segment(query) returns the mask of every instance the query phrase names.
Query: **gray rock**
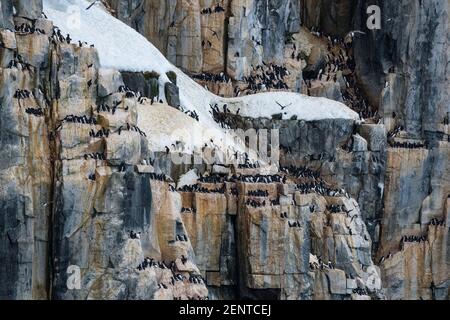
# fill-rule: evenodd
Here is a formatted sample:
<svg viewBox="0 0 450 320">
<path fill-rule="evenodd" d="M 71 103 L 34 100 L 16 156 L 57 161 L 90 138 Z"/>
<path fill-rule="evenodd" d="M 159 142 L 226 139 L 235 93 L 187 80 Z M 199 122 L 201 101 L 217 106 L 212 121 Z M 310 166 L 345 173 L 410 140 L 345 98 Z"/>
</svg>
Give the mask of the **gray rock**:
<svg viewBox="0 0 450 320">
<path fill-rule="evenodd" d="M 100 69 L 98 77 L 98 93 L 100 97 L 105 97 L 109 95 L 118 91 L 119 87 L 124 85 L 121 73 L 115 70 L 107 69 Z"/>
<path fill-rule="evenodd" d="M 179 107 L 181 104 L 179 94 L 179 88 L 175 85 L 172 83 L 169 82 L 165 84 L 165 94 L 167 102 L 170 106 L 175 107 Z"/>
<path fill-rule="evenodd" d="M 35 0 L 31 1 L 25 0 L 14 0 L 14 8 L 15 6 L 17 16 L 22 17 L 24 17 L 32 19 L 36 19 L 41 18 L 43 9 L 43 5 L 42 0 Z"/>
</svg>

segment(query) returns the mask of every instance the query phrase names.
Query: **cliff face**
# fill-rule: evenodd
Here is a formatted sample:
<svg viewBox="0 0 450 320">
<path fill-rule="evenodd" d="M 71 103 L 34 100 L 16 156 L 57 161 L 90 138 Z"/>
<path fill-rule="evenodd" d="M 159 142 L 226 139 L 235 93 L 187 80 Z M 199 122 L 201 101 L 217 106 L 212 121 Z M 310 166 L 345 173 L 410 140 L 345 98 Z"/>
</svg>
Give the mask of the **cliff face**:
<svg viewBox="0 0 450 320">
<path fill-rule="evenodd" d="M 283 79 L 289 90 L 342 101 L 361 113 L 348 96 L 366 99 L 379 113 L 365 122 L 341 119 L 314 120 L 250 117 L 218 112 L 214 117 L 234 129 L 279 129 L 281 154 L 277 180 L 265 174 L 266 183 L 238 178 L 261 173 L 259 169 L 211 165 L 175 165 L 168 154 L 153 146 L 151 134 L 139 131 L 144 125 L 154 131 L 171 125 L 174 117 L 188 123 L 192 118 L 173 108 L 180 104 L 176 74 L 167 74 L 172 81 L 163 88 L 166 101 L 151 103 L 118 89 L 125 84 L 148 97 L 160 97 L 159 74 L 122 72 L 101 67 L 96 49 L 52 40 L 53 23 L 41 16 L 42 1 L 7 0 L 0 3 L 0 120 L 2 153 L 0 164 L 0 261 L 0 299 L 199 299 L 208 296 L 212 299 L 449 299 L 450 150 L 448 121 L 450 114 L 448 75 L 448 2 L 435 0 L 425 4 L 396 2 L 380 4 L 383 19 L 382 30 L 370 31 L 365 28 L 367 1 L 317 1 L 285 0 L 269 1 L 227 0 L 219 2 L 206 0 L 161 1 L 107 0 L 110 12 L 148 38 L 174 64 L 190 74 L 228 74 L 230 81 L 197 80 L 220 96 L 234 96 L 248 85 L 245 77 L 256 75 L 255 66 L 270 70 L 273 63 L 290 71 Z M 355 65 L 336 72 L 336 78 L 313 80 L 311 87 L 302 80 L 316 78 L 331 53 L 343 54 L 346 61 Z M 328 43 L 326 37 L 313 36 L 305 27 L 343 38 L 351 29 L 366 31 L 349 50 Z M 175 181 L 191 169 L 204 176 L 191 182 L 197 187 L 177 188 Z M 67 285 L 70 265 L 81 268 L 81 289 L 71 290 Z M 25 33 L 9 31 L 29 21 L 44 32 Z M 392 147 L 404 142 L 424 145 L 418 148 Z M 228 102 L 218 100 L 219 107 Z"/>
<path fill-rule="evenodd" d="M 2 187 L 1 206 L 3 212 L 0 226 L 2 245 L 0 252 L 2 261 L 0 298 L 5 299 L 147 299 L 202 298 L 209 294 L 201 279 L 192 284 L 188 279 L 202 276 L 193 261 L 194 254 L 190 242 L 172 241 L 178 233 L 186 233 L 180 216 L 180 197 L 171 191 L 168 181 L 155 180 L 154 169 L 144 160 L 149 158 L 147 140 L 136 128 L 138 116 L 136 109 L 137 97 L 129 97 L 117 91 L 123 84 L 121 74 L 116 71 L 100 69 L 96 50 L 51 40 L 53 26 L 50 21 L 38 18 L 32 24 L 43 33 L 14 32 L 3 29 L 1 35 L 1 116 L 3 153 L 1 176 Z M 70 266 L 77 266 L 81 271 L 81 286 L 76 290 L 69 290 L 68 281 Z M 140 270 L 146 256 L 154 258 L 150 265 Z M 159 287 L 161 283 L 169 284 L 174 276 L 181 276 L 168 288 Z M 99 106 L 115 103 L 114 111 Z M 24 20 L 15 16 L 14 23 L 19 26 Z M 131 232 L 140 234 L 140 239 L 130 236 Z M 164 260 L 169 267 L 161 265 Z M 180 260 L 183 255 L 188 261 Z M 36 12 L 42 12 L 42 5 Z M 2 5 L 12 5 L 2 1 Z"/>
</svg>

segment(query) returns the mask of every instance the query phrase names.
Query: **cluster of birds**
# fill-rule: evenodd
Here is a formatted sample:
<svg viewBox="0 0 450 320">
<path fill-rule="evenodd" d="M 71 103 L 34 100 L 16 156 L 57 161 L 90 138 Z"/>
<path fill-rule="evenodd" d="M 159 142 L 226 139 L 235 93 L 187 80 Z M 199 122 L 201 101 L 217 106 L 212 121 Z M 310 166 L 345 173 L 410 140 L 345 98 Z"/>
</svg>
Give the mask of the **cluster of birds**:
<svg viewBox="0 0 450 320">
<path fill-rule="evenodd" d="M 42 34 L 46 34 L 44 30 L 42 29 L 40 29 L 26 23 L 22 23 L 21 25 L 15 25 L 15 32 L 23 34 L 35 34 L 33 33 Z"/>
<path fill-rule="evenodd" d="M 112 107 L 111 107 L 107 104 L 103 103 L 99 105 L 98 105 L 96 109 L 97 113 L 102 112 L 110 112 L 114 115 L 120 103 L 118 100 L 117 103 L 116 101 Z M 128 109 L 128 107 L 126 107 L 125 111 L 129 110 Z"/>
<path fill-rule="evenodd" d="M 135 92 L 128 87 L 124 85 L 120 86 L 118 89 L 119 94 L 120 93 L 125 93 L 125 97 L 128 98 L 133 98 L 137 97 L 138 99 L 142 97 L 141 93 L 139 92 Z"/>
<path fill-rule="evenodd" d="M 265 200 L 262 202 L 257 201 L 252 199 L 247 199 L 246 204 L 245 202 L 246 206 L 250 206 L 254 208 L 258 208 L 267 206 L 266 205 L 266 201 Z"/>
<path fill-rule="evenodd" d="M 169 268 L 165 263 L 164 261 L 156 261 L 152 258 L 148 257 L 145 257 L 143 262 L 138 265 L 137 268 L 140 271 L 142 271 L 148 268 L 159 268 L 163 270 L 168 270 Z M 173 269 L 174 262 L 171 263 Z"/>
<path fill-rule="evenodd" d="M 99 152 L 95 153 L 85 154 L 84 157 L 85 160 L 91 159 L 98 160 L 105 160 L 107 159 L 105 154 L 103 153 L 97 153 Z"/>
<path fill-rule="evenodd" d="M 427 241 L 427 237 L 425 235 L 421 236 L 411 235 L 408 236 L 404 235 L 406 236 L 402 236 L 401 242 L 405 243 L 406 242 L 419 242 L 417 243 L 425 242 Z"/>
<path fill-rule="evenodd" d="M 260 164 L 258 162 L 254 163 L 249 162 L 247 158 L 247 162 L 242 164 L 238 164 L 238 168 L 241 169 L 256 169 L 260 168 Z"/>
<path fill-rule="evenodd" d="M 184 234 L 183 235 L 179 235 L 177 234 L 175 238 L 175 241 L 183 242 L 187 242 L 188 241 L 188 237 Z"/>
<path fill-rule="evenodd" d="M 173 182 L 173 180 L 168 176 L 164 174 L 151 173 L 150 172 L 149 177 L 151 180 L 155 180 L 165 182 Z"/>
<path fill-rule="evenodd" d="M 349 198 L 348 194 L 344 191 L 346 190 L 341 190 L 333 189 L 325 185 L 325 183 L 322 179 L 318 181 L 314 181 L 307 183 L 300 183 L 296 185 L 296 190 L 300 192 L 302 194 L 312 193 L 316 193 L 325 196 L 335 197 L 339 196 L 344 195 L 348 198 Z"/>
<path fill-rule="evenodd" d="M 184 149 L 184 143 L 180 141 L 176 141 L 175 143 L 171 144 L 171 146 L 165 146 L 165 151 L 168 156 L 172 147 L 176 152 L 177 150 L 179 151 Z"/>
<path fill-rule="evenodd" d="M 212 193 L 225 194 L 225 192 L 226 190 L 224 186 L 220 188 L 217 188 L 211 189 L 203 187 L 199 187 L 198 185 L 194 185 L 195 192 L 200 193 L 205 193 L 210 194 Z"/>
<path fill-rule="evenodd" d="M 29 98 L 33 96 L 33 93 L 27 90 L 23 90 L 19 89 L 14 93 L 13 98 L 18 99 L 25 99 Z"/>
<path fill-rule="evenodd" d="M 25 112 L 28 114 L 35 115 L 33 116 L 39 117 L 44 116 L 44 113 L 42 108 L 33 108 L 29 107 L 31 108 L 26 108 Z"/>
<path fill-rule="evenodd" d="M 199 116 L 195 110 L 193 111 L 189 110 L 185 110 L 187 111 L 183 112 L 192 118 L 197 121 L 199 121 Z"/>
<path fill-rule="evenodd" d="M 281 183 L 285 184 L 287 180 L 287 176 L 281 176 L 277 174 L 273 175 L 265 175 L 258 174 L 254 175 L 242 175 L 238 177 L 234 176 L 233 177 L 231 181 L 232 183 L 233 181 L 234 180 L 239 181 L 247 183 L 267 183 L 265 184 L 274 183 Z"/>
<path fill-rule="evenodd" d="M 327 205 L 326 207 L 327 211 L 331 212 L 332 213 L 340 213 L 344 211 L 345 211 L 345 205 L 337 205 L 331 204 L 333 205 Z"/>
<path fill-rule="evenodd" d="M 50 38 L 51 42 L 55 44 L 57 43 L 57 42 L 70 44 L 72 39 L 71 39 L 69 34 L 68 33 L 65 37 L 61 32 L 61 31 L 58 27 L 54 26 L 53 29 L 52 35 Z"/>
<path fill-rule="evenodd" d="M 234 174 L 230 176 L 222 176 L 218 174 L 212 174 L 210 175 L 201 175 L 198 180 L 199 182 L 206 183 L 220 183 L 229 182 L 236 183 L 234 182 L 257 183 L 286 183 L 288 177 L 277 175 L 278 174 L 272 175 L 264 175 L 260 174 L 250 175 L 239 175 Z M 194 186 L 188 186 L 191 188 Z"/>
<path fill-rule="evenodd" d="M 220 74 L 204 73 L 192 75 L 193 78 L 198 80 L 208 82 L 212 82 L 227 83 L 231 82 L 231 78 L 226 74 L 222 72 Z"/>
<path fill-rule="evenodd" d="M 389 142 L 389 145 L 393 148 L 397 148 L 416 149 L 420 149 L 426 147 L 426 145 L 422 143 L 418 143 L 414 142 L 415 143 L 407 142 L 399 142 L 393 141 L 395 142 Z"/>
<path fill-rule="evenodd" d="M 121 93 L 125 93 L 125 97 L 130 99 L 133 98 L 137 98 L 138 103 L 142 105 L 148 102 L 149 98 L 148 98 L 144 96 L 139 91 L 135 92 L 127 86 L 123 85 L 118 88 L 118 92 Z M 155 101 L 155 100 L 162 104 L 163 100 L 158 98 L 160 97 L 159 96 L 155 97 L 156 96 L 152 96 L 150 99 L 150 104 L 153 105 Z M 115 104 L 116 107 L 120 103 L 118 100 Z M 125 107 L 125 111 L 128 111 L 129 107 Z"/>
<path fill-rule="evenodd" d="M 129 131 L 133 131 L 137 132 L 142 136 L 146 137 L 147 136 L 145 132 L 142 131 L 139 127 L 134 125 L 129 125 L 131 124 L 127 123 L 124 125 L 119 127 L 118 132 L 119 136 L 120 135 L 122 131 L 126 130 Z"/>
<path fill-rule="evenodd" d="M 58 27 L 54 27 L 53 29 L 52 36 L 48 39 L 53 43 L 51 44 L 57 45 L 57 43 L 64 43 L 71 44 L 72 40 L 72 39 L 68 33 L 65 37 L 61 32 L 61 31 Z M 89 45 L 87 42 L 78 41 L 78 46 L 81 48 L 85 47 L 95 48 L 94 44 Z"/>
<path fill-rule="evenodd" d="M 143 96 L 140 96 L 138 99 L 138 103 L 142 105 L 147 102 L 148 102 L 148 98 Z M 155 104 L 154 103 L 155 97 L 152 97 L 150 100 L 151 105 Z"/>
<path fill-rule="evenodd" d="M 309 263 L 309 266 L 311 270 L 320 270 L 331 269 L 335 269 L 335 268 L 334 264 L 330 261 L 327 262 L 329 263 L 324 263 L 321 258 L 320 259 L 319 257 L 317 262 L 314 261 Z"/>
<path fill-rule="evenodd" d="M 189 280 L 190 283 L 197 284 L 205 284 L 204 278 L 199 275 L 190 275 Z"/>
<path fill-rule="evenodd" d="M 288 213 L 287 212 L 284 212 L 280 213 L 280 218 L 283 219 L 287 219 L 288 217 Z"/>
<path fill-rule="evenodd" d="M 230 129 L 230 127 L 228 124 L 229 121 L 234 119 L 230 119 L 229 116 L 230 111 L 227 107 L 227 103 L 222 106 L 223 112 L 219 109 L 217 102 L 216 104 L 210 104 L 210 106 L 211 110 L 209 112 L 213 117 L 216 122 L 220 124 L 222 128 L 226 129 Z M 239 109 L 236 114 L 237 115 L 239 114 L 240 110 L 241 109 Z"/>
<path fill-rule="evenodd" d="M 355 294 L 362 295 L 368 295 L 367 291 L 365 289 L 361 288 L 356 288 L 351 291 Z"/>
<path fill-rule="evenodd" d="M 216 13 L 225 12 L 225 9 L 219 4 L 215 4 L 217 5 L 212 8 L 204 8 L 201 10 L 201 14 L 204 15 Z"/>
<path fill-rule="evenodd" d="M 223 177 L 218 174 L 205 175 L 201 175 L 201 173 L 198 181 L 202 183 L 221 183 L 224 181 Z"/>
<path fill-rule="evenodd" d="M 429 224 L 435 226 L 445 226 L 445 220 L 440 220 L 436 218 L 433 218 L 430 222 Z"/>
<path fill-rule="evenodd" d="M 273 64 L 268 64 L 263 61 L 263 65 L 259 65 L 255 67 L 252 67 L 252 71 L 250 75 L 243 77 L 242 81 L 247 85 L 246 87 L 241 89 L 241 86 L 236 86 L 234 92 L 235 96 L 238 97 L 242 92 L 247 95 L 250 94 L 254 94 L 260 91 L 266 91 L 271 89 L 282 90 L 288 90 L 289 88 L 285 82 L 285 77 L 290 74 L 286 67 Z"/>
<path fill-rule="evenodd" d="M 388 138 L 395 138 L 400 132 L 404 130 L 403 126 L 399 125 L 400 126 L 396 126 L 393 130 L 388 133 Z"/>
<path fill-rule="evenodd" d="M 377 116 L 377 109 L 369 104 L 363 93 L 357 85 L 355 70 L 356 65 L 351 53 L 353 41 L 357 34 L 364 34 L 364 32 L 358 31 L 351 31 L 345 38 L 341 37 L 333 37 L 325 35 L 319 30 L 315 30 L 311 29 L 311 33 L 318 37 L 324 37 L 327 41 L 327 48 L 330 53 L 326 57 L 326 63 L 324 67 L 317 72 L 304 72 L 303 76 L 307 90 L 307 94 L 311 96 L 312 81 L 332 81 L 337 82 L 338 78 L 338 72 L 341 72 L 345 85 L 342 89 L 342 96 L 345 104 L 349 107 L 357 112 L 361 118 L 372 118 Z"/>
<path fill-rule="evenodd" d="M 267 197 L 269 196 L 269 192 L 266 190 L 261 190 L 257 189 L 259 190 L 252 190 L 248 191 L 248 196 L 259 197 Z"/>
<path fill-rule="evenodd" d="M 209 300 L 209 297 L 207 296 L 203 297 L 197 296 L 193 297 L 189 296 L 186 298 L 189 300 L 193 300 L 193 301 L 197 300 L 201 301 L 202 300 Z M 182 300 L 182 297 L 174 297 L 174 300 Z"/>
<path fill-rule="evenodd" d="M 129 233 L 129 238 L 132 239 L 140 239 L 141 233 L 142 232 L 136 232 L 132 230 L 130 230 Z"/>
<path fill-rule="evenodd" d="M 297 47 L 295 43 L 292 43 L 293 38 L 291 38 L 286 40 L 288 41 L 286 42 L 294 44 L 293 45 L 293 50 L 291 54 L 291 59 L 294 60 L 300 61 L 302 58 L 303 57 L 301 52 L 297 50 Z"/>
<path fill-rule="evenodd" d="M 295 167 L 297 166 L 290 166 L 286 167 L 282 167 L 281 166 L 280 171 L 285 173 L 289 175 L 295 176 L 297 179 L 301 178 L 305 178 L 318 179 L 320 176 L 320 172 L 316 170 L 313 170 L 305 166 Z"/>
<path fill-rule="evenodd" d="M 97 133 L 93 130 L 95 129 L 91 129 L 89 133 L 89 136 L 95 138 L 100 138 L 104 137 L 108 138 L 110 134 L 110 130 L 108 129 L 102 128 L 101 130 L 97 131 Z"/>
<path fill-rule="evenodd" d="M 149 257 L 145 257 L 143 262 L 138 265 L 136 269 L 140 271 L 144 271 L 148 268 L 158 268 L 162 270 L 169 270 L 173 273 L 170 278 L 170 284 L 166 284 L 162 282 L 158 284 L 158 289 L 167 290 L 169 285 L 175 286 L 177 282 L 188 282 L 194 284 L 205 284 L 204 278 L 200 275 L 194 274 L 190 274 L 188 279 L 185 275 L 178 273 L 177 267 L 175 262 L 173 261 L 167 264 L 163 261 L 157 261 L 154 259 Z M 189 297 L 188 300 L 207 300 L 207 297 Z M 189 260 L 182 254 L 181 261 L 184 265 Z M 175 297 L 174 300 L 182 299 Z"/>
<path fill-rule="evenodd" d="M 301 228 L 301 224 L 300 221 L 296 220 L 298 221 L 290 222 L 292 221 L 288 221 L 288 224 L 290 228 Z"/>
<path fill-rule="evenodd" d="M 97 124 L 97 120 L 93 117 L 92 116 L 88 118 L 86 115 L 80 116 L 70 115 L 68 115 L 63 118 L 62 122 L 77 123 L 88 124 L 92 124 L 96 125 Z"/>
<path fill-rule="evenodd" d="M 190 208 L 182 207 L 181 209 L 181 213 L 195 213 L 197 212 L 196 208 Z"/>
<path fill-rule="evenodd" d="M 15 68 L 23 70 L 33 71 L 33 66 L 30 64 L 24 61 L 23 57 L 19 54 L 16 52 L 14 52 L 14 55 L 13 60 L 12 60 L 8 63 L 7 68 L 10 69 Z"/>
</svg>

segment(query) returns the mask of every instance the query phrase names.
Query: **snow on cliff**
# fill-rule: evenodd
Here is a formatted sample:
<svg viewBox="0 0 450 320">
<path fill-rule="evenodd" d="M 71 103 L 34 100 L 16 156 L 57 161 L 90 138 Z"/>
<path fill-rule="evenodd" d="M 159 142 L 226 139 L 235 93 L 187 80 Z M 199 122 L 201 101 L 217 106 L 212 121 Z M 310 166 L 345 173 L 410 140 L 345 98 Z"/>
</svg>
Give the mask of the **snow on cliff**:
<svg viewBox="0 0 450 320">
<path fill-rule="evenodd" d="M 101 66 L 107 68 L 113 68 L 123 71 L 155 71 L 162 75 L 162 81 L 169 81 L 165 75 L 167 71 L 173 70 L 179 75 L 178 84 L 180 88 L 180 96 L 183 107 L 192 110 L 197 110 L 202 120 L 208 122 L 210 108 L 209 104 L 218 102 L 231 104 L 241 109 L 242 114 L 253 117 L 266 117 L 270 118 L 272 114 L 280 113 L 281 109 L 277 103 L 290 106 L 286 108 L 284 118 L 289 118 L 295 114 L 299 119 L 310 120 L 333 118 L 358 119 L 358 115 L 341 103 L 323 98 L 314 98 L 295 93 L 268 93 L 253 95 L 241 98 L 225 99 L 216 96 L 206 90 L 176 68 L 143 36 L 133 29 L 115 18 L 105 11 L 99 3 L 86 10 L 90 2 L 83 0 L 44 0 L 44 12 L 64 34 L 69 33 L 75 41 L 82 40 L 94 45 L 98 49 Z"/>
<path fill-rule="evenodd" d="M 329 99 L 308 97 L 297 93 L 266 93 L 231 99 L 216 96 L 194 81 L 168 61 L 157 48 L 143 36 L 133 29 L 114 17 L 98 2 L 87 10 L 92 2 L 81 0 L 43 0 L 44 12 L 64 34 L 69 34 L 73 40 L 94 44 L 98 52 L 101 67 L 134 72 L 155 71 L 161 75 L 159 80 L 161 97 L 165 102 L 163 85 L 170 81 L 166 75 L 168 71 L 176 72 L 179 89 L 181 105 L 185 110 L 196 111 L 199 116 L 199 123 L 185 114 L 165 105 L 156 104 L 152 107 L 143 106 L 139 108 L 138 124 L 147 134 L 151 150 L 156 151 L 163 151 L 178 140 L 184 148 L 178 151 L 188 153 L 206 146 L 218 150 L 228 159 L 234 158 L 236 150 L 242 155 L 245 151 L 254 162 L 258 159 L 255 152 L 247 149 L 241 139 L 232 132 L 224 130 L 212 117 L 211 106 L 217 103 L 220 109 L 225 103 L 232 112 L 239 110 L 241 115 L 258 118 L 263 117 L 270 118 L 274 114 L 283 113 L 283 119 L 289 119 L 295 115 L 299 119 L 309 120 L 332 119 L 359 119 L 358 115 L 343 104 Z M 282 112 L 279 104 L 286 107 Z"/>
</svg>

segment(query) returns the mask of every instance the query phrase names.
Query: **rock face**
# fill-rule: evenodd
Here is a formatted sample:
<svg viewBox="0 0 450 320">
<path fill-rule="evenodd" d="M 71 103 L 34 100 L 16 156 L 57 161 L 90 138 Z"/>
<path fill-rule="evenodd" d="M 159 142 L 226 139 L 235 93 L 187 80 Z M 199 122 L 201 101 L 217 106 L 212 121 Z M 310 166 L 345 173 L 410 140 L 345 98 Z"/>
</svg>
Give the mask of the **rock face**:
<svg viewBox="0 0 450 320">
<path fill-rule="evenodd" d="M 430 0 L 428 4 L 380 1 L 383 21 L 381 30 L 370 31 L 365 27 L 367 6 L 375 3 L 362 0 L 332 1 L 285 0 L 267 1 L 235 0 L 216 1 L 206 0 L 107 0 L 112 13 L 151 40 L 170 61 L 188 73 L 219 75 L 221 80 L 196 79 L 221 96 L 247 94 L 245 77 L 261 75 L 282 66 L 289 72 L 282 77 L 289 90 L 343 101 L 359 112 L 350 100 L 365 96 L 375 110 L 366 122 L 337 119 L 306 121 L 274 115 L 271 119 L 216 113 L 217 119 L 234 129 L 278 129 L 281 154 L 276 176 L 262 173 L 266 168 L 210 165 L 174 165 L 169 154 L 151 148 L 147 135 L 137 127 L 140 118 L 139 107 L 171 108 L 158 102 L 161 94 L 181 116 L 179 90 L 174 74 L 166 74 L 172 83 L 159 87 L 157 73 L 134 73 L 100 68 L 96 49 L 52 41 L 53 24 L 41 17 L 42 1 L 1 0 L 0 9 L 0 119 L 2 153 L 0 163 L 0 299 L 202 299 L 351 299 L 450 299 L 450 264 L 448 227 L 450 222 L 450 168 L 448 64 L 448 1 Z M 330 47 L 325 37 L 313 36 L 305 27 L 343 38 L 351 30 L 365 30 L 366 36 L 355 39 L 342 59 L 354 67 L 325 72 L 336 79 L 320 77 L 332 55 L 342 55 L 339 45 Z M 184 188 L 172 181 L 193 169 L 203 176 Z M 13 32 L 15 26 L 29 20 L 47 34 Z M 148 97 L 148 102 L 120 89 L 124 85 Z M 261 181 L 252 181 L 246 176 L 260 174 Z M 404 148 L 400 143 L 416 144 L 420 147 Z M 280 90 L 276 88 L 258 88 L 253 91 Z"/>
<path fill-rule="evenodd" d="M 355 57 L 360 80 L 370 99 L 379 105 L 387 131 L 391 132 L 400 127 L 402 131 L 395 137 L 400 141 L 420 142 L 427 140 L 431 149 L 388 149 L 384 190 L 384 209 L 381 223 L 382 227 L 378 257 L 394 254 L 391 261 L 386 260 L 381 267 L 385 277 L 384 282 L 388 290 L 388 296 L 394 299 L 449 299 L 449 290 L 450 260 L 448 256 L 448 224 L 439 227 L 429 223 L 434 220 L 448 221 L 449 177 L 449 127 L 448 122 L 450 109 L 448 73 L 449 48 L 448 44 L 449 16 L 449 2 L 431 1 L 426 4 L 416 3 L 405 9 L 403 1 L 392 3 L 379 2 L 382 14 L 382 28 L 357 41 L 355 47 Z M 367 1 L 358 1 L 356 28 L 365 26 L 363 11 L 368 5 Z M 428 237 L 426 242 L 401 242 L 401 237 L 411 235 Z M 437 254 L 438 246 L 442 251 Z"/>
<path fill-rule="evenodd" d="M 30 298 L 43 299 L 48 298 L 48 284 L 49 268 L 47 262 L 49 256 L 51 201 L 53 180 L 51 163 L 52 155 L 50 148 L 49 125 L 44 119 L 51 113 L 44 93 L 35 85 L 45 73 L 41 68 L 48 52 L 48 42 L 47 37 L 40 35 L 19 36 L 8 30 L 2 29 L 0 39 L 3 45 L 0 49 L 0 103 L 2 107 L 0 112 L 2 136 L 1 147 L 5 151 L 2 155 L 0 176 L 1 186 L 0 205 L 2 213 L 0 220 L 0 237 L 2 242 L 0 252 L 1 265 L 0 270 L 0 298 L 32 299 Z M 14 29 L 12 13 L 12 3 L 8 1 L 1 1 L 2 28 Z M 30 64 L 30 68 L 7 68 L 10 61 L 14 59 L 14 52 L 19 52 Z M 35 116 L 26 111 L 30 108 L 40 113 Z M 28 94 L 18 96 L 18 90 L 27 90 Z"/>
<path fill-rule="evenodd" d="M 302 80 L 311 73 L 316 77 L 327 53 L 326 46 L 310 36 L 300 25 L 334 36 L 344 37 L 352 30 L 363 30 L 367 35 L 355 38 L 353 52 L 356 69 L 356 78 L 370 104 L 377 109 L 383 125 L 365 124 L 358 126 L 352 136 L 345 136 L 353 143 L 349 152 L 333 150 L 329 128 L 313 130 L 299 125 L 278 125 L 266 120 L 234 119 L 229 123 L 234 127 L 253 128 L 282 127 L 281 143 L 295 154 L 291 158 L 303 158 L 325 150 L 336 159 L 323 163 L 322 170 L 342 185 L 357 199 L 373 240 L 372 251 L 377 261 L 391 253 L 398 261 L 396 269 L 386 261 L 382 266 L 387 268 L 383 283 L 387 288 L 387 298 L 431 298 L 442 299 L 448 297 L 448 257 L 444 250 L 441 257 L 444 271 L 430 259 L 432 250 L 423 253 L 417 267 L 406 257 L 398 258 L 404 253 L 399 241 L 403 235 L 430 235 L 429 224 L 432 219 L 448 221 L 448 197 L 449 193 L 448 148 L 450 109 L 448 83 L 448 55 L 449 5 L 447 1 L 432 1 L 426 5 L 419 2 L 406 6 L 406 2 L 358 1 L 246 1 L 234 0 L 227 3 L 225 14 L 228 30 L 222 40 L 228 44 L 227 57 L 222 68 L 233 80 L 233 87 L 239 87 L 239 80 L 252 73 L 252 67 L 265 62 L 274 62 L 286 66 L 290 72 L 292 80 L 287 81 L 289 89 L 306 93 Z M 339 87 L 315 81 L 308 91 L 309 95 L 329 97 L 338 101 L 345 81 L 338 78 Z M 381 30 L 367 30 L 367 6 L 376 4 L 381 8 Z M 429 149 L 391 148 L 386 141 L 393 142 L 428 143 Z M 223 89 L 223 85 L 201 82 L 220 95 L 230 95 L 232 88 Z M 292 41 L 301 53 L 301 63 L 297 64 L 291 59 Z M 440 232 L 444 244 L 449 238 Z M 210 14 L 206 19 L 210 22 L 216 14 Z M 219 72 L 204 68 L 203 72 Z M 317 141 L 309 141 L 312 137 L 317 137 Z M 214 7 L 210 2 L 204 7 Z M 426 248 L 432 244 L 427 240 Z M 406 270 L 417 270 L 414 274 Z M 409 279 L 400 282 L 395 279 Z M 146 19 L 154 20 L 154 15 Z M 144 32 L 149 39 L 154 39 Z"/>
<path fill-rule="evenodd" d="M 169 1 L 153 0 L 145 1 L 123 0 L 109 0 L 108 3 L 117 17 L 144 35 L 172 62 L 185 71 L 192 73 L 206 72 L 211 73 L 219 73 L 225 71 L 236 75 L 236 79 L 249 74 L 251 65 L 260 65 L 262 61 L 279 62 L 284 61 L 284 43 L 288 34 L 299 32 L 300 28 L 300 0 L 255 1 L 251 0 L 227 0 L 219 2 L 208 0 Z M 240 53 L 238 58 L 235 53 Z M 211 12 L 206 11 L 211 8 Z"/>
<path fill-rule="evenodd" d="M 179 233 L 186 234 L 180 215 L 180 197 L 172 192 L 168 181 L 160 181 L 148 164 L 149 152 L 146 137 L 137 128 L 136 97 L 117 91 L 123 85 L 122 74 L 113 70 L 100 70 L 96 50 L 49 40 L 53 29 L 50 21 L 36 20 L 36 24 L 45 25 L 49 34 L 23 34 L 2 30 L 0 83 L 1 115 L 3 157 L 0 177 L 2 184 L 0 203 L 3 213 L 0 226 L 1 248 L 0 299 L 149 299 L 202 298 L 209 295 L 195 264 L 193 250 L 189 241 L 173 241 Z M 24 3 L 15 3 L 17 11 L 34 18 L 34 12 L 42 12 L 41 2 L 35 2 L 36 8 L 27 5 L 27 11 L 20 11 Z M 79 274 L 79 282 L 69 276 Z M 114 110 L 103 107 L 115 104 Z M 20 63 L 14 65 L 9 64 L 14 60 Z"/>
<path fill-rule="evenodd" d="M 316 0 L 307 0 L 302 1 L 301 16 L 305 26 L 321 30 L 327 34 L 331 35 L 344 37 L 352 29 L 352 17 L 354 17 L 354 9 L 357 4 L 357 0 L 346 0 L 342 1 L 324 0 L 314 1 Z"/>
</svg>

